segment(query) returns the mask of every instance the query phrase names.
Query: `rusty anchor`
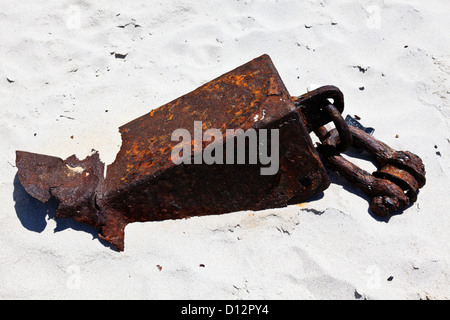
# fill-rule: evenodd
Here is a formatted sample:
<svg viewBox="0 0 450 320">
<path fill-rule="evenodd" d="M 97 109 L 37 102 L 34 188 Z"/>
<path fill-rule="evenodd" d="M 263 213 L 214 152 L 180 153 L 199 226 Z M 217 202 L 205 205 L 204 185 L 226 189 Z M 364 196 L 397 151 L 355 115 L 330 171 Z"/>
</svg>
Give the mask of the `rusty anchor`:
<svg viewBox="0 0 450 320">
<path fill-rule="evenodd" d="M 341 115 L 344 108 L 343 92 L 333 86 L 325 86 L 298 97 L 290 96 L 269 56 L 263 55 L 128 123 L 119 128 L 122 138 L 122 145 L 114 162 L 108 166 L 104 177 L 104 165 L 96 152 L 81 161 L 74 156 L 65 159 L 17 150 L 16 162 L 19 181 L 30 195 L 44 203 L 54 196 L 59 202 L 56 217 L 72 218 L 77 221 L 95 226 L 99 231 L 99 237 L 107 241 L 120 251 L 124 251 L 124 230 L 127 224 L 134 222 L 153 221 L 226 213 L 244 210 L 258 210 L 281 207 L 306 201 L 328 188 L 330 181 L 324 164 L 329 165 L 371 197 L 371 209 L 376 214 L 386 216 L 403 209 L 416 200 L 418 191 L 425 183 L 425 169 L 419 157 L 409 152 L 396 151 L 362 131 L 347 125 Z M 195 121 L 201 121 L 202 130 L 217 128 L 225 139 L 198 142 L 193 138 L 187 143 L 188 147 L 202 151 L 212 144 L 218 145 L 230 141 L 225 131 L 232 128 L 236 134 L 230 139 L 235 139 L 249 131 L 277 130 L 279 162 L 276 174 L 261 175 L 262 163 L 200 164 L 194 161 L 174 163 L 172 150 L 180 141 L 172 141 L 172 133 L 179 128 L 191 128 Z M 355 145 L 376 156 L 380 169 L 372 175 L 343 158 L 340 153 Z M 310 136 L 312 131 L 321 141 L 316 150 Z M 329 131 L 323 127 L 332 121 L 336 127 Z M 224 154 L 231 154 L 234 150 L 224 148 Z"/>
</svg>

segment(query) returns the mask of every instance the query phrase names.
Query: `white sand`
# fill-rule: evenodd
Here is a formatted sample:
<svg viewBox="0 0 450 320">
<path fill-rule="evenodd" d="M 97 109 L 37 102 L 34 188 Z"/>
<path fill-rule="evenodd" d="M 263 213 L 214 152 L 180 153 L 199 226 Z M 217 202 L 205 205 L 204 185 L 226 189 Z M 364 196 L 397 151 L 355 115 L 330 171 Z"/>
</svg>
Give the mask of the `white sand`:
<svg viewBox="0 0 450 320">
<path fill-rule="evenodd" d="M 450 36 L 449 2 L 445 0 L 334 1 L 328 0 L 290 1 L 116 1 L 51 1 L 39 2 L 3 0 L 0 6 L 0 135 L 1 139 L 0 278 L 0 299 L 37 298 L 241 299 L 450 299 L 450 220 L 448 216 L 450 171 L 450 94 Z M 103 245 L 95 235 L 95 229 L 64 220 L 56 222 L 44 215 L 48 208 L 28 198 L 15 179 L 15 150 L 26 150 L 65 158 L 73 154 L 84 159 L 94 147 L 108 165 L 113 161 L 120 145 L 119 126 L 264 53 L 270 55 L 292 95 L 300 95 L 309 88 L 330 84 L 338 86 L 346 96 L 345 114 L 360 115 L 362 124 L 376 128 L 375 136 L 398 150 L 410 150 L 423 158 L 427 172 L 427 184 L 420 193 L 418 202 L 387 222 L 378 220 L 369 213 L 367 198 L 336 175 L 332 175 L 333 183 L 321 199 L 298 206 L 259 212 L 243 212 L 185 220 L 132 224 L 126 227 L 125 252 L 118 253 Z"/>
</svg>

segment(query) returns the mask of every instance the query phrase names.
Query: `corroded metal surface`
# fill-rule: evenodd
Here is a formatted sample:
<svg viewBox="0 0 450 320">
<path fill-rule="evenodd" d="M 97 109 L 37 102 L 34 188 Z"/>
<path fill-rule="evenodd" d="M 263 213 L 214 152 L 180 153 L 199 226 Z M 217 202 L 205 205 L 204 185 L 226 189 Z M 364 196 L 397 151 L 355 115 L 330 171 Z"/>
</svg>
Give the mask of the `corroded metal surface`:
<svg viewBox="0 0 450 320">
<path fill-rule="evenodd" d="M 43 202 L 47 202 L 51 197 L 55 197 L 59 202 L 57 218 L 72 218 L 77 221 L 95 225 L 97 219 L 96 214 L 96 195 L 98 191 L 98 187 L 102 185 L 103 179 L 104 164 L 99 159 L 98 152 L 81 161 L 74 156 L 72 156 L 65 160 L 56 157 L 20 151 L 17 151 L 16 162 L 18 169 L 18 176 L 19 180 L 27 192 L 35 198 Z"/>
<path fill-rule="evenodd" d="M 70 216 L 79 221 L 91 224 L 99 229 L 99 235 L 120 250 L 124 250 L 124 229 L 127 224 L 138 221 L 149 221 L 184 218 L 193 216 L 225 213 L 242 210 L 257 210 L 279 207 L 307 200 L 327 188 L 330 182 L 296 105 L 281 80 L 271 60 L 266 54 L 213 80 L 193 91 L 120 127 L 122 146 L 115 160 L 107 169 L 106 177 L 103 179 L 103 165 L 96 154 L 82 161 L 72 157 L 63 161 L 58 158 L 17 151 L 17 163 L 19 179 L 28 193 L 44 202 L 54 195 L 60 202 L 57 217 Z M 203 129 L 218 128 L 224 134 L 226 129 L 278 129 L 280 142 L 279 151 L 279 169 L 276 175 L 260 175 L 260 164 L 220 165 L 183 164 L 175 165 L 171 158 L 171 150 L 178 143 L 171 141 L 171 133 L 178 128 L 192 129 L 194 121 L 202 121 Z M 201 149 L 207 147 L 203 142 Z M 195 148 L 193 139 L 190 144 Z"/>
<path fill-rule="evenodd" d="M 344 97 L 340 89 L 334 86 L 327 85 L 308 92 L 298 97 L 291 97 L 297 107 L 299 107 L 299 112 L 302 117 L 304 123 L 309 132 L 313 132 L 318 128 L 328 123 L 333 120 L 329 113 L 324 109 L 331 103 L 329 99 L 333 99 L 332 103 L 339 113 L 342 113 L 344 109 Z"/>
<path fill-rule="evenodd" d="M 92 225 L 99 229 L 99 235 L 119 250 L 124 250 L 124 230 L 127 224 L 137 222 L 176 219 L 246 210 L 258 210 L 281 207 L 305 201 L 325 190 L 330 184 L 325 168 L 309 134 L 314 131 L 322 143 L 318 149 L 325 161 L 341 174 L 371 197 L 371 210 L 378 215 L 387 216 L 406 207 L 417 199 L 418 190 L 425 185 L 425 171 L 421 158 L 409 152 L 396 151 L 359 129 L 347 126 L 341 115 L 344 107 L 343 93 L 335 86 L 325 86 L 298 97 L 290 96 L 269 56 L 263 55 L 152 111 L 120 127 L 122 144 L 114 162 L 107 167 L 106 177 L 103 176 L 104 166 L 96 152 L 82 161 L 73 156 L 65 160 L 55 157 L 21 151 L 17 151 L 18 178 L 28 193 L 44 203 L 54 196 L 59 202 L 57 217 L 70 217 L 78 221 Z M 230 164 L 226 163 L 202 164 L 195 161 L 196 154 L 213 145 L 224 144 L 231 140 L 225 131 L 230 129 L 241 129 L 238 136 L 251 129 L 259 132 L 273 128 L 279 135 L 277 147 L 279 162 L 276 173 L 269 175 L 261 175 L 261 163 Z M 184 142 L 189 150 L 194 149 L 193 164 L 173 161 L 172 151 L 179 141 L 172 141 L 172 132 L 181 128 L 193 131 L 195 120 L 201 123 L 201 132 L 217 128 L 220 139 L 197 141 L 195 136 Z M 356 166 L 339 154 L 352 145 L 361 148 L 375 156 L 381 168 L 372 175 Z M 332 121 L 337 129 L 329 131 L 323 126 Z M 233 149 L 222 148 L 224 155 Z"/>
<path fill-rule="evenodd" d="M 421 159 L 416 155 L 407 151 L 397 151 L 358 128 L 349 126 L 348 128 L 352 135 L 354 145 L 366 151 L 375 157 L 380 167 L 377 171 L 372 174 L 360 168 L 346 159 L 338 153 L 335 147 L 338 144 L 339 136 L 338 130 L 334 129 L 329 132 L 325 132 L 321 130 L 317 130 L 323 144 L 319 149 L 324 156 L 327 162 L 338 172 L 349 181 L 369 196 L 371 197 L 371 210 L 375 213 L 380 216 L 386 217 L 405 208 L 416 201 L 418 192 L 426 183 L 425 172 L 425 168 Z"/>
</svg>

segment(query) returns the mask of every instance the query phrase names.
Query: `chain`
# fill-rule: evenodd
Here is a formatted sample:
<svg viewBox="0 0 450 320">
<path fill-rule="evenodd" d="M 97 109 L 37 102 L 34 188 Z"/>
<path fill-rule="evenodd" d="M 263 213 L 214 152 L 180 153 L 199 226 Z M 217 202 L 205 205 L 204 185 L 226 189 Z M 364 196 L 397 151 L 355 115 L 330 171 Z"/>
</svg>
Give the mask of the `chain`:
<svg viewBox="0 0 450 320">
<path fill-rule="evenodd" d="M 404 209 L 416 201 L 418 192 L 425 184 L 425 170 L 422 160 L 416 155 L 407 151 L 397 151 L 358 128 L 347 125 L 341 114 L 343 107 L 343 97 L 338 88 L 331 86 L 327 86 L 315 90 L 294 99 L 304 120 L 313 119 L 316 124 L 321 122 L 316 119 L 321 118 L 323 123 L 324 111 L 327 115 L 326 120 L 334 122 L 335 128 L 329 131 L 322 125 L 316 127 L 309 125 L 309 130 L 315 132 L 321 142 L 317 148 L 324 161 L 341 175 L 371 198 L 370 208 L 375 214 L 385 217 Z M 343 157 L 340 153 L 346 151 L 351 145 L 366 151 L 373 156 L 378 164 L 378 170 L 372 174 L 362 169 Z M 339 109 L 333 104 L 338 96 Z M 322 113 L 320 117 L 313 117 L 315 106 L 317 115 Z M 329 98 L 333 98 L 334 102 L 330 103 Z"/>
</svg>

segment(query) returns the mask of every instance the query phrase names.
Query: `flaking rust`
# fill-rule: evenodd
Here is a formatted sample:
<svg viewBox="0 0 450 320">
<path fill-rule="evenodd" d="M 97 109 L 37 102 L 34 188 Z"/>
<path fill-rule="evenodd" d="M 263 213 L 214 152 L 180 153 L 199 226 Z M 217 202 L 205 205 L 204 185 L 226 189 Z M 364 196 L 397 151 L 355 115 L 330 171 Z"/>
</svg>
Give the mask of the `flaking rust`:
<svg viewBox="0 0 450 320">
<path fill-rule="evenodd" d="M 378 215 L 387 216 L 408 206 L 416 200 L 419 189 L 425 185 L 425 169 L 420 158 L 410 152 L 396 151 L 357 128 L 350 128 L 341 116 L 344 106 L 343 93 L 335 86 L 325 86 L 298 97 L 290 96 L 269 56 L 263 55 L 148 113 L 120 127 L 122 144 L 114 162 L 108 167 L 104 178 L 104 165 L 96 152 L 82 161 L 73 156 L 65 160 L 55 157 L 21 151 L 17 151 L 16 163 L 19 181 L 30 195 L 44 203 L 54 196 L 59 202 L 56 217 L 72 218 L 77 221 L 95 226 L 99 231 L 99 237 L 109 242 L 120 251 L 124 250 L 124 230 L 127 224 L 135 222 L 154 221 L 227 213 L 244 210 L 258 210 L 283 207 L 305 201 L 319 194 L 329 186 L 330 182 L 322 160 L 372 198 L 371 210 Z M 242 135 L 251 129 L 256 131 L 275 130 L 278 136 L 277 152 L 279 161 L 276 173 L 263 175 L 261 163 L 225 164 L 216 162 L 211 164 L 198 163 L 195 157 L 213 144 L 219 145 L 229 141 L 227 130 L 238 130 L 236 135 Z M 172 160 L 172 152 L 179 142 L 172 139 L 172 133 L 181 128 L 190 129 L 197 123 L 201 123 L 201 133 L 211 129 L 218 130 L 220 139 L 207 142 L 189 138 L 186 144 L 198 153 L 191 155 L 193 161 L 177 162 Z M 354 165 L 339 154 L 353 145 L 362 148 L 375 156 L 382 167 L 372 175 Z M 309 132 L 315 132 L 321 142 L 317 150 L 313 145 Z M 331 121 L 336 125 L 330 132 L 323 126 Z M 224 155 L 233 149 L 222 148 Z"/>
<path fill-rule="evenodd" d="M 311 139 L 296 105 L 289 94 L 269 56 L 263 55 L 211 81 L 195 90 L 144 115 L 120 127 L 122 138 L 121 148 L 114 162 L 107 167 L 106 177 L 103 177 L 103 164 L 96 153 L 81 161 L 74 156 L 65 160 L 50 156 L 17 151 L 18 178 L 28 193 L 43 202 L 55 197 L 60 202 L 56 217 L 70 217 L 78 221 L 90 224 L 99 229 L 99 236 L 112 244 L 120 251 L 124 250 L 124 228 L 128 223 L 182 218 L 204 215 L 220 214 L 243 210 L 257 210 L 280 207 L 305 201 L 327 188 L 330 182 Z M 175 165 L 171 158 L 171 150 L 178 143 L 171 141 L 171 133 L 178 128 L 192 128 L 193 121 L 202 121 L 205 130 L 209 128 L 230 129 L 279 129 L 279 169 L 276 175 L 260 175 L 260 164 L 213 165 L 183 164 Z M 322 125 L 330 120 L 324 119 Z"/>
</svg>

